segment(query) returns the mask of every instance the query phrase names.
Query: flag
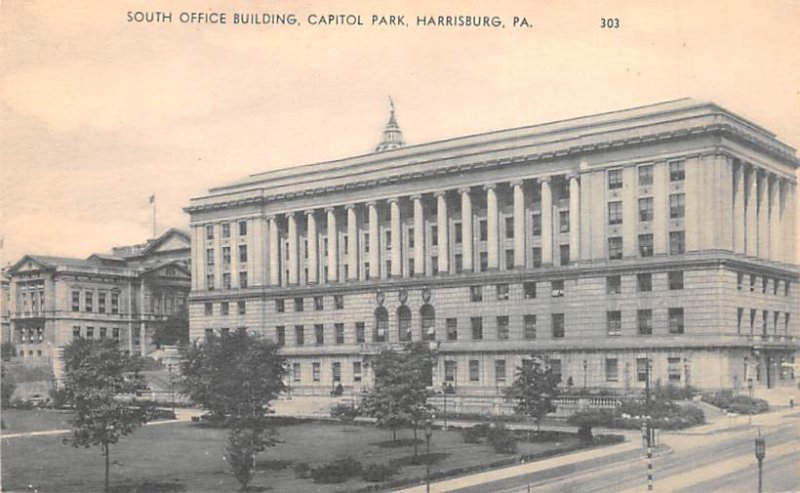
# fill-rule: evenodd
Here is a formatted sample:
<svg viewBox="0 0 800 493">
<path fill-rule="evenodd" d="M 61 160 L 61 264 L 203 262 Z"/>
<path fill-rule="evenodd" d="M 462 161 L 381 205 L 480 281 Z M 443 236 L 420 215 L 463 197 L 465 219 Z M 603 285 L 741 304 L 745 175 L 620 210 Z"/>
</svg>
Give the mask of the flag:
<svg viewBox="0 0 800 493">
<path fill-rule="evenodd" d="M 149 203 L 152 204 L 155 202 L 155 194 L 152 194 L 149 198 Z"/>
</svg>

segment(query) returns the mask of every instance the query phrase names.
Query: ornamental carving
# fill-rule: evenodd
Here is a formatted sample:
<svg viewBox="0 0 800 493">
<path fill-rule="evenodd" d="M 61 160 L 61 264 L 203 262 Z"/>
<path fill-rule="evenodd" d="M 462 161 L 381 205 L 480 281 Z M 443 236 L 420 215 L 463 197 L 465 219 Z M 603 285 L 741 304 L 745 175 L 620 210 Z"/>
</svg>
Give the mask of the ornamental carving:
<svg viewBox="0 0 800 493">
<path fill-rule="evenodd" d="M 422 289 L 421 296 L 424 303 L 429 303 L 431 298 L 431 289 L 428 287 L 426 287 Z"/>
<path fill-rule="evenodd" d="M 398 298 L 401 305 L 405 305 L 408 299 L 408 293 L 406 289 L 401 289 L 398 294 Z"/>
<path fill-rule="evenodd" d="M 385 300 L 385 294 L 380 290 L 379 289 L 376 293 L 376 300 L 377 304 L 381 306 L 384 304 Z"/>
</svg>

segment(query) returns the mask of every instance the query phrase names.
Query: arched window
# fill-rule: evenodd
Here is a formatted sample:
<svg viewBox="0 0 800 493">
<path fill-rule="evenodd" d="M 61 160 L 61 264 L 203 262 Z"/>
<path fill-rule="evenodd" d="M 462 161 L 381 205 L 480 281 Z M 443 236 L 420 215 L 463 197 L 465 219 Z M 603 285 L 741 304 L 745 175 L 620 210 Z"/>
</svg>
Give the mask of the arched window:
<svg viewBox="0 0 800 493">
<path fill-rule="evenodd" d="M 384 307 L 380 307 L 375 310 L 375 320 L 373 342 L 384 342 L 387 340 L 388 330 L 388 312 Z"/>
<path fill-rule="evenodd" d="M 422 340 L 429 341 L 433 341 L 436 339 L 435 326 L 435 310 L 431 305 L 427 304 L 420 309 L 421 325 Z"/>
<path fill-rule="evenodd" d="M 411 311 L 407 306 L 403 305 L 397 309 L 398 323 L 398 337 L 399 341 L 404 342 L 411 340 Z"/>
</svg>

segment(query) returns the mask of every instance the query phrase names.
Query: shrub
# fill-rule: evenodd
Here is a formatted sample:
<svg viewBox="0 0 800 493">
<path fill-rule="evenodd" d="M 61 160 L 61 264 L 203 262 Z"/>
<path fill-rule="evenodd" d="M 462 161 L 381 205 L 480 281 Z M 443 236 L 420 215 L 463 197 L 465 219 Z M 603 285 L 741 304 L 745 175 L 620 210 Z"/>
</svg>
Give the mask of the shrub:
<svg viewBox="0 0 800 493">
<path fill-rule="evenodd" d="M 13 395 L 16 388 L 16 385 L 7 378 L 3 378 L 0 382 L 0 406 L 4 407 L 8 407 L 11 403 L 11 399 Z"/>
<path fill-rule="evenodd" d="M 496 452 L 499 453 L 509 454 L 517 452 L 517 440 L 513 433 L 501 422 L 497 422 L 494 427 L 491 428 L 487 436 L 487 440 L 493 447 Z"/>
<path fill-rule="evenodd" d="M 698 392 L 696 388 L 689 386 L 682 387 L 670 384 L 663 387 L 659 387 L 654 394 L 656 399 L 667 400 L 671 401 L 678 400 L 691 400 Z"/>
<path fill-rule="evenodd" d="M 305 462 L 295 463 L 294 468 L 294 473 L 296 478 L 301 479 L 307 479 L 310 475 L 311 469 L 308 463 Z"/>
<path fill-rule="evenodd" d="M 476 444 L 481 443 L 483 438 L 485 437 L 485 432 L 482 427 L 485 425 L 476 425 L 471 427 L 463 429 L 462 432 L 462 436 L 465 443 Z"/>
<path fill-rule="evenodd" d="M 311 470 L 311 477 L 315 483 L 330 484 L 342 483 L 353 477 L 360 475 L 362 470 L 361 463 L 352 458 L 343 458 Z"/>
<path fill-rule="evenodd" d="M 615 412 L 608 410 L 589 410 L 576 413 L 568 419 L 568 423 L 577 427 L 584 438 L 589 438 L 585 428 L 591 429 L 599 426 L 611 428 L 634 429 L 639 429 L 645 421 L 648 415 L 653 426 L 662 429 L 681 429 L 705 423 L 705 417 L 702 410 L 694 406 L 689 405 L 681 406 L 670 401 L 656 400 L 649 407 L 643 402 L 631 402 L 625 403 Z"/>
<path fill-rule="evenodd" d="M 362 474 L 363 479 L 369 482 L 381 482 L 389 479 L 398 472 L 396 465 L 388 464 L 370 464 L 363 469 Z"/>
<path fill-rule="evenodd" d="M 767 401 L 743 395 L 734 394 L 732 390 L 724 390 L 719 392 L 703 394 L 702 399 L 703 401 L 732 413 L 745 414 L 756 414 L 766 412 L 770 409 Z"/>
<path fill-rule="evenodd" d="M 353 422 L 360 414 L 359 409 L 355 406 L 344 404 L 338 404 L 332 408 L 330 412 L 331 417 L 339 420 L 344 423 L 349 424 Z"/>
</svg>

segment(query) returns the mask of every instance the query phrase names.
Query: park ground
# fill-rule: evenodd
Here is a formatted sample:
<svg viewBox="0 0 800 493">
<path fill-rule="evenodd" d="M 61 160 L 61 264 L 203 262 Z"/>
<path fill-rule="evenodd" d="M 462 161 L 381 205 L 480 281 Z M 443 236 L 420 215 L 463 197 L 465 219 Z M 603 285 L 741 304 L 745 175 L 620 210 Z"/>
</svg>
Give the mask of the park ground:
<svg viewBox="0 0 800 493">
<path fill-rule="evenodd" d="M 175 422 L 143 427 L 113 446 L 111 477 L 115 492 L 235 492 L 237 485 L 225 461 L 226 430 L 209 427 L 183 420 Z M 401 430 L 398 438 L 406 440 L 403 446 L 390 446 L 391 433 L 368 424 L 346 426 L 338 422 L 306 421 L 299 424 L 286 424 L 278 427 L 280 443 L 258 455 L 257 474 L 251 484 L 253 491 L 291 491 L 295 493 L 355 491 L 371 484 L 358 478 L 336 485 L 314 484 L 311 479 L 297 479 L 293 467 L 301 461 L 315 468 L 336 459 L 351 457 L 365 464 L 384 464 L 394 461 L 403 464 L 394 479 L 425 477 L 425 466 L 412 464 L 411 430 Z M 4 491 L 73 492 L 102 491 L 103 463 L 99 448 L 75 449 L 63 444 L 63 434 L 36 434 L 65 428 L 69 414 L 57 411 L 12 409 L 3 412 L 2 475 Z M 496 453 L 489 444 L 465 444 L 459 430 L 435 430 L 431 444 L 432 472 L 480 465 L 514 456 Z M 576 439 L 569 438 L 559 442 L 519 443 L 519 454 L 529 454 L 576 445 Z M 425 454 L 424 434 L 420 431 L 419 453 Z"/>
</svg>

